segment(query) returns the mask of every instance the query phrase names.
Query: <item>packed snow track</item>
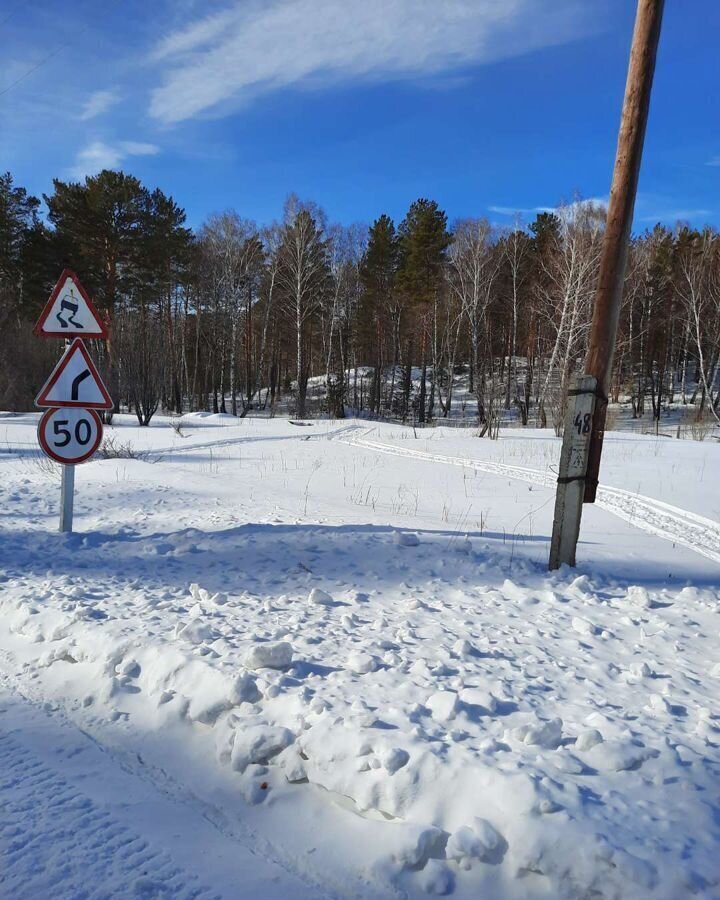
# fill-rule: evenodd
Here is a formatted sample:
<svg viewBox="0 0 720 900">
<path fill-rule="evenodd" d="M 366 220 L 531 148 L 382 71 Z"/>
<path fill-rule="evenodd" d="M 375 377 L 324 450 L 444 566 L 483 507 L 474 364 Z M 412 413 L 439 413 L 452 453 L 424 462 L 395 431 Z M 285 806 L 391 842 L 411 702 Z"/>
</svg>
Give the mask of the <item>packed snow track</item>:
<svg viewBox="0 0 720 900">
<path fill-rule="evenodd" d="M 596 504 L 636 527 L 671 542 L 688 548 L 720 564 L 720 524 L 709 519 L 652 498 L 612 487 L 602 486 L 598 489 Z M 542 471 L 473 459 L 432 453 L 407 447 L 400 447 L 375 440 L 370 440 L 368 436 L 375 429 L 369 429 L 359 436 L 357 430 L 341 434 L 339 440 L 380 453 L 462 467 L 554 488 L 557 480 Z"/>
</svg>

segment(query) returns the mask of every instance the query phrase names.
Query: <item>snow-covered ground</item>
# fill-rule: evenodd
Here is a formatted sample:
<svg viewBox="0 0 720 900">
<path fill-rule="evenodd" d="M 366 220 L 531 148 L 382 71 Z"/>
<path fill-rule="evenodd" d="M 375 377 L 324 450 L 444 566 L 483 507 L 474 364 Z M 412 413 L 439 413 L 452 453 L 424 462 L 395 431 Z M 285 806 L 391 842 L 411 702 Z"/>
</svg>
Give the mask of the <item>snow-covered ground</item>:
<svg viewBox="0 0 720 900">
<path fill-rule="evenodd" d="M 513 431 L 493 443 L 456 428 L 417 432 L 394 425 L 316 421 L 306 427 L 279 420 L 197 415 L 185 417 L 181 435 L 164 418 L 141 430 L 123 416 L 109 432 L 138 457 L 95 461 L 77 469 L 76 534 L 56 534 L 59 479 L 35 454 L 35 415 L 0 418 L 0 896 L 4 898 L 88 897 L 393 898 L 448 894 L 464 899 L 720 897 L 720 711 L 720 525 L 719 444 L 624 434 L 607 437 L 599 504 L 585 508 L 578 570 L 546 571 L 559 443 L 550 431 Z"/>
</svg>

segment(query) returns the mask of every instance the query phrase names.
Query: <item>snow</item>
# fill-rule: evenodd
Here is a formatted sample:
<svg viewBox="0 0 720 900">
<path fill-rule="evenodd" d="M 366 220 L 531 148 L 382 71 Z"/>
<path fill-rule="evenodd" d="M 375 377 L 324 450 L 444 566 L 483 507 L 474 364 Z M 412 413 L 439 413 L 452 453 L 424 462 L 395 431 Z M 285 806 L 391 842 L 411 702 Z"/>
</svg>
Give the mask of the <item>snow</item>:
<svg viewBox="0 0 720 900">
<path fill-rule="evenodd" d="M 458 708 L 458 695 L 453 691 L 437 691 L 430 696 L 426 702 L 427 709 L 429 709 L 433 719 L 440 722 L 447 722 L 455 718 Z"/>
<path fill-rule="evenodd" d="M 79 898 L 141 897 L 186 900 L 212 900 L 233 894 L 222 886 L 242 884 L 245 896 L 282 900 L 290 895 L 305 900 L 321 896 L 315 886 L 293 876 L 276 862 L 254 855 L 227 826 L 219 827 L 211 806 L 183 796 L 178 785 L 156 773 L 151 779 L 140 760 L 109 751 L 73 725 L 54 704 L 36 705 L 12 690 L 4 680 L 0 687 L 0 854 L 4 864 L 0 873 L 0 895 L 15 900 L 36 900 L 48 897 Z"/>
<path fill-rule="evenodd" d="M 235 771 L 244 772 L 250 764 L 265 764 L 294 742 L 295 735 L 286 728 L 271 726 L 264 722 L 260 721 L 255 724 L 244 719 L 239 724 L 243 727 L 236 727 L 232 733 L 231 765 Z"/>
<path fill-rule="evenodd" d="M 308 602 L 321 605 L 332 606 L 335 602 L 329 593 L 319 588 L 315 587 L 310 592 L 308 596 Z"/>
<path fill-rule="evenodd" d="M 286 641 L 254 644 L 245 656 L 245 665 L 251 669 L 260 669 L 264 668 L 279 669 L 287 668 L 292 663 L 293 651 L 292 645 Z"/>
<path fill-rule="evenodd" d="M 5 861 L 0 886 L 11 897 L 75 897 L 97 885 L 138 896 L 384 898 L 452 895 L 459 898 L 714 898 L 720 890 L 718 821 L 720 622 L 719 445 L 639 436 L 606 436 L 602 504 L 585 508 L 578 569 L 546 570 L 558 442 L 550 433 L 531 431 L 490 442 L 444 428 L 415 437 L 412 429 L 323 421 L 301 430 L 284 421 L 197 415 L 184 417 L 182 437 L 163 418 L 142 430 L 121 416 L 113 432 L 143 456 L 91 462 L 77 470 L 76 534 L 57 535 L 58 478 L 33 455 L 36 415 L 0 419 L 0 510 L 0 845 Z"/>
<path fill-rule="evenodd" d="M 503 839 L 487 820 L 476 817 L 471 826 L 463 826 L 451 835 L 446 846 L 446 854 L 448 859 L 457 861 L 463 869 L 470 868 L 474 859 L 486 861 L 491 861 L 493 857 L 502 846 Z"/>
</svg>

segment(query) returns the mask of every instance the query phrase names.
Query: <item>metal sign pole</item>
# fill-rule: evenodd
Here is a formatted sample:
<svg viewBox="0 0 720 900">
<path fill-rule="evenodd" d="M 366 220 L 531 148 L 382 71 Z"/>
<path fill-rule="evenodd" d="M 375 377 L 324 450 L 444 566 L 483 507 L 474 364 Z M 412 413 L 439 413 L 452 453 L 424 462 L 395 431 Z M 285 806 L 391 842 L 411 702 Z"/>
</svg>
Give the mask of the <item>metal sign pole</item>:
<svg viewBox="0 0 720 900">
<path fill-rule="evenodd" d="M 63 464 L 61 467 L 61 487 L 59 529 L 61 533 L 71 533 L 73 522 L 74 492 L 75 473 L 73 465 L 67 465 Z M 66 353 L 71 344 L 70 339 L 65 339 L 64 344 L 64 351 Z"/>
<path fill-rule="evenodd" d="M 75 470 L 75 465 L 62 465 L 61 470 L 61 488 L 60 509 L 59 530 L 61 533 L 66 532 L 72 532 L 73 518 Z"/>
</svg>

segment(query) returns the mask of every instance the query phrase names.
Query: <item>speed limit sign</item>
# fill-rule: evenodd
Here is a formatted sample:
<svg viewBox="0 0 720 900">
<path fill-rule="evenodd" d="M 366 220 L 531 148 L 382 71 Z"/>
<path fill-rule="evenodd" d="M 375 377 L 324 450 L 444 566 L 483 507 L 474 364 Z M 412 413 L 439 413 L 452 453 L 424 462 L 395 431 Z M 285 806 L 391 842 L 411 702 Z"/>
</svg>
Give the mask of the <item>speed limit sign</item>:
<svg viewBox="0 0 720 900">
<path fill-rule="evenodd" d="M 46 411 L 41 418 L 38 428 L 38 438 L 43 451 L 57 462 L 69 465 L 82 463 L 92 456 L 100 444 L 103 432 L 101 420 L 95 410 L 79 408 L 54 408 Z"/>
</svg>

